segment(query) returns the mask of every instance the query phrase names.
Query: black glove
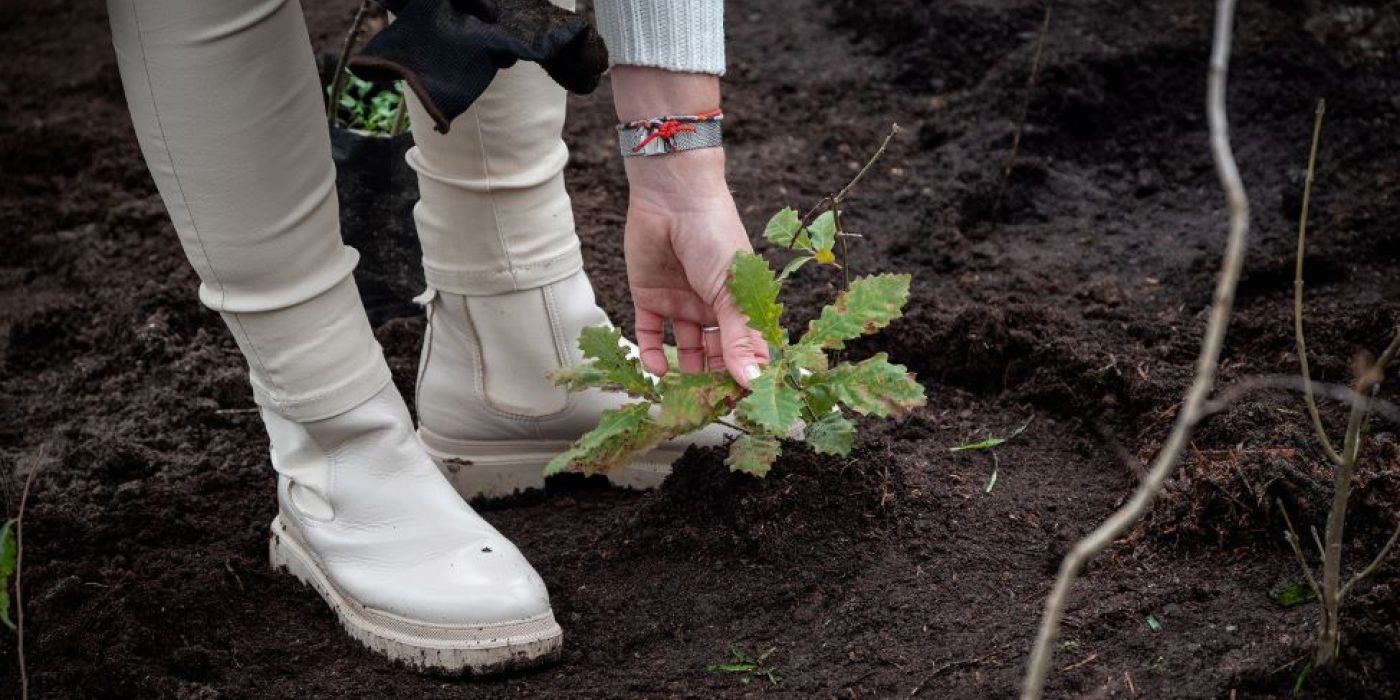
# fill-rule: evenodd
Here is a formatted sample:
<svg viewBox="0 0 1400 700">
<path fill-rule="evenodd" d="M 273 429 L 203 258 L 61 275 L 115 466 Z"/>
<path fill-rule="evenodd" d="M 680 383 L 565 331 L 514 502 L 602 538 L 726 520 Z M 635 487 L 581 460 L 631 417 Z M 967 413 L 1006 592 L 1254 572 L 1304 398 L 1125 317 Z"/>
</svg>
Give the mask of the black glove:
<svg viewBox="0 0 1400 700">
<path fill-rule="evenodd" d="M 418 97 L 434 121 L 436 130 L 446 134 L 452 120 L 464 112 L 488 86 L 499 69 L 511 66 L 519 59 L 538 62 L 558 84 L 579 95 L 593 92 L 607 66 L 607 52 L 599 35 L 586 19 L 543 0 L 375 0 L 396 16 L 390 26 L 378 34 L 348 63 L 355 74 L 366 80 L 381 82 L 403 79 Z"/>
</svg>

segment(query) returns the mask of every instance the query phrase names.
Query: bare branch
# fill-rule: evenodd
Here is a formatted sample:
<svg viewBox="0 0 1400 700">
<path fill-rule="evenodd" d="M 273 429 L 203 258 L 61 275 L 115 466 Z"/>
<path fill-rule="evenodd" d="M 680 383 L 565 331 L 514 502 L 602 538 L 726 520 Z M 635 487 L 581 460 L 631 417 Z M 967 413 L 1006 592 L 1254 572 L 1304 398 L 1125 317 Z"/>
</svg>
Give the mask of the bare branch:
<svg viewBox="0 0 1400 700">
<path fill-rule="evenodd" d="M 1182 451 L 1197 423 L 1201 420 L 1206 401 L 1213 386 L 1222 344 L 1233 306 L 1235 292 L 1243 262 L 1249 225 L 1249 204 L 1230 145 L 1225 105 L 1225 90 L 1235 5 L 1235 0 L 1218 0 L 1208 85 L 1207 108 L 1212 156 L 1227 200 L 1229 215 L 1229 234 L 1208 322 L 1196 368 L 1196 374 L 1173 428 L 1148 474 L 1128 502 L 1091 533 L 1074 545 L 1063 561 L 1054 587 L 1048 599 L 1036 641 L 1028 665 L 1021 696 L 1022 700 L 1040 700 L 1049 667 L 1052 648 L 1073 583 L 1086 561 L 1103 550 L 1145 512 L 1178 462 Z"/>
<path fill-rule="evenodd" d="M 1390 555 L 1400 539 L 1400 523 L 1396 528 L 1387 542 L 1369 565 L 1352 576 L 1342 588 L 1338 596 L 1339 602 L 1346 597 L 1354 585 L 1372 575 L 1384 562 Z"/>
<path fill-rule="evenodd" d="M 872 167 L 884 154 L 893 138 L 904 130 L 896 123 L 892 123 L 890 132 L 886 136 L 877 150 L 852 179 L 839 191 L 835 194 L 824 197 L 803 216 L 800 222 L 801 227 L 807 226 L 825 209 L 835 210 L 863 178 Z"/>
<path fill-rule="evenodd" d="M 1040 72 L 1042 54 L 1052 15 L 1052 6 L 1047 0 L 1033 56 L 1031 68 L 1028 76 L 1020 109 L 1019 117 L 1008 156 L 1003 168 L 1002 178 L 993 202 L 992 216 L 994 220 L 1000 209 L 1001 202 L 1017 158 L 1025 124 L 1027 120 L 1032 93 Z"/>
<path fill-rule="evenodd" d="M 29 679 L 25 651 L 25 620 L 22 583 L 24 556 L 24 522 L 28 499 L 34 479 L 43 464 L 44 452 L 40 451 L 38 459 L 32 464 L 24 483 L 19 506 L 15 519 L 16 557 L 14 575 L 14 593 L 17 651 L 17 659 L 20 671 L 21 691 L 21 698 L 25 700 L 29 699 Z"/>
<path fill-rule="evenodd" d="M 1293 297 L 1293 313 L 1295 344 L 1303 385 L 1305 403 L 1316 436 L 1329 460 L 1335 465 L 1340 465 L 1343 459 L 1332 444 L 1323 425 L 1313 391 L 1303 323 L 1304 269 L 1308 217 L 1321 129 L 1325 113 L 1325 101 L 1320 99 L 1317 104 L 1304 189 L 1298 226 Z"/>
<path fill-rule="evenodd" d="M 1276 500 L 1277 507 L 1282 515 L 1287 528 L 1285 538 L 1293 551 L 1300 567 L 1315 597 L 1321 600 L 1321 591 L 1314 575 L 1301 549 L 1299 537 L 1288 513 L 1281 500 Z"/>
</svg>

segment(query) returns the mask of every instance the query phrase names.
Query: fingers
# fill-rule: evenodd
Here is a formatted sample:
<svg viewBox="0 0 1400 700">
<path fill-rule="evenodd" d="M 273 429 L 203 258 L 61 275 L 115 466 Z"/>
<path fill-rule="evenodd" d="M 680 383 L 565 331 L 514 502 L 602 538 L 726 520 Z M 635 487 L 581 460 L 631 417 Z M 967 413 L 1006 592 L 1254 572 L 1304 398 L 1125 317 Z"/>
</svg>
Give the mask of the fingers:
<svg viewBox="0 0 1400 700">
<path fill-rule="evenodd" d="M 663 348 L 663 317 L 639 306 L 635 306 L 635 329 L 640 359 L 647 370 L 657 376 L 667 373 L 668 365 Z"/>
<path fill-rule="evenodd" d="M 702 329 L 698 323 L 673 320 L 672 325 L 676 342 L 677 354 L 681 371 L 685 373 L 693 373 L 705 371 L 705 352 Z"/>
<path fill-rule="evenodd" d="M 703 341 L 706 367 L 711 371 L 719 371 L 725 368 L 720 329 L 715 326 L 703 330 Z"/>
<path fill-rule="evenodd" d="M 751 342 L 755 358 L 762 364 L 767 364 L 770 360 L 769 348 L 767 343 L 759 332 L 750 328 Z"/>
<path fill-rule="evenodd" d="M 746 317 L 734 305 L 726 293 L 717 303 L 716 308 L 719 323 L 724 366 L 741 386 L 748 387 L 751 379 L 757 377 L 760 372 L 757 348 L 761 346 L 761 340 L 756 341 L 756 335 L 748 325 Z"/>
</svg>

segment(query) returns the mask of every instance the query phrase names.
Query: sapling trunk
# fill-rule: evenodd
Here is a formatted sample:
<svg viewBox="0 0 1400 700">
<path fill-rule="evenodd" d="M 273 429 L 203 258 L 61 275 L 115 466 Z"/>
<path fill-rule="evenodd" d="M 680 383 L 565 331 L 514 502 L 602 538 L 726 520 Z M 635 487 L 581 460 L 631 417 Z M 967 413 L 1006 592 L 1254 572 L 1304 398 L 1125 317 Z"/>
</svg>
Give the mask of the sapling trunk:
<svg viewBox="0 0 1400 700">
<path fill-rule="evenodd" d="M 1341 638 L 1341 606 L 1351 587 L 1374 571 L 1389 553 L 1396 538 L 1392 537 L 1369 566 L 1343 584 L 1341 570 L 1346 518 L 1360 452 L 1361 442 L 1364 438 L 1374 395 L 1390 362 L 1400 347 L 1400 328 L 1395 338 L 1373 366 L 1361 372 L 1357 378 L 1341 452 L 1337 451 L 1327 434 L 1316 403 L 1308 360 L 1303 320 L 1304 266 L 1309 208 L 1316 167 L 1316 160 L 1326 104 L 1319 100 L 1316 110 L 1297 236 L 1293 306 L 1295 341 L 1305 403 L 1313 430 L 1324 453 L 1335 469 L 1333 496 L 1323 537 L 1318 546 L 1322 559 L 1322 575 L 1320 583 L 1314 578 L 1298 543 L 1297 534 L 1285 513 L 1288 540 L 1320 602 L 1319 632 L 1312 659 L 1312 668 L 1323 668 L 1334 662 L 1339 655 Z"/>
</svg>

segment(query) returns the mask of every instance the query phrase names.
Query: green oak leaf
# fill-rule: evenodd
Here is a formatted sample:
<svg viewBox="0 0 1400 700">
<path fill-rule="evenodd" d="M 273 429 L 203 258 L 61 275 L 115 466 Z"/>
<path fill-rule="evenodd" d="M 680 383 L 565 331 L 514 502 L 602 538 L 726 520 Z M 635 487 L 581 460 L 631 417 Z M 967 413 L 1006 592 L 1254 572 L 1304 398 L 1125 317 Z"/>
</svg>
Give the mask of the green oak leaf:
<svg viewBox="0 0 1400 700">
<path fill-rule="evenodd" d="M 725 462 L 731 471 L 742 472 L 758 477 L 765 477 L 776 459 L 781 453 L 781 447 L 777 438 L 771 435 L 761 434 L 747 434 L 739 436 L 730 446 L 729 454 Z"/>
<path fill-rule="evenodd" d="M 606 326 L 585 327 L 579 335 L 578 345 L 585 359 L 592 360 L 594 367 L 606 375 L 607 381 L 631 395 L 640 398 L 656 398 L 655 386 L 645 373 L 639 360 L 628 357 L 628 351 L 622 343 L 621 330 Z"/>
<path fill-rule="evenodd" d="M 738 307 L 747 317 L 749 326 L 759 331 L 765 340 L 774 345 L 786 346 L 786 335 L 780 324 L 783 306 L 776 301 L 781 286 L 766 260 L 760 256 L 749 252 L 738 252 L 732 262 L 727 285 Z"/>
<path fill-rule="evenodd" d="M 739 416 L 753 425 L 772 433 L 784 434 L 800 417 L 802 404 L 800 394 L 783 380 L 787 368 L 781 363 L 775 363 L 764 368 L 761 374 L 750 382 L 750 393 L 739 402 L 737 407 Z"/>
<path fill-rule="evenodd" d="M 829 365 L 829 359 L 823 348 L 812 345 L 798 344 L 788 347 L 783 356 L 785 361 L 794 366 L 812 372 L 821 372 L 827 370 Z"/>
<path fill-rule="evenodd" d="M 806 388 L 816 409 L 838 402 L 862 415 L 873 415 L 884 417 L 901 414 L 926 403 L 923 388 L 903 366 L 888 363 L 886 353 L 880 353 L 856 364 L 842 363 L 823 373 L 813 376 Z"/>
<path fill-rule="evenodd" d="M 804 265 L 815 257 L 808 255 L 795 258 L 788 262 L 784 267 L 777 278 L 780 282 L 785 280 L 800 269 Z"/>
<path fill-rule="evenodd" d="M 776 245 L 786 248 L 796 247 L 805 249 L 810 247 L 810 241 L 807 233 L 802 227 L 798 213 L 790 207 L 786 207 L 774 215 L 766 225 L 763 233 L 764 238 Z"/>
<path fill-rule="evenodd" d="M 10 604 L 9 587 L 9 581 L 15 570 L 17 563 L 18 545 L 16 537 L 14 520 L 8 520 L 0 528 L 0 622 L 14 630 L 15 625 L 10 618 L 9 611 Z"/>
<path fill-rule="evenodd" d="M 836 214 L 832 211 L 825 211 L 812 222 L 807 228 L 812 247 L 815 251 L 831 251 L 836 241 Z"/>
<path fill-rule="evenodd" d="M 547 476 L 570 469 L 589 475 L 608 472 L 624 464 L 634 457 L 649 450 L 665 438 L 665 431 L 649 418 L 650 403 L 640 402 L 601 412 L 598 426 L 581 437 L 566 451 L 553 458 L 544 469 Z"/>
<path fill-rule="evenodd" d="M 682 434 L 703 428 L 728 412 L 734 402 L 739 399 L 743 391 L 727 372 L 685 373 L 673 371 L 662 377 L 659 388 L 661 394 L 660 413 L 656 420 L 657 424 L 675 434 Z"/>
<path fill-rule="evenodd" d="M 832 411 L 823 415 L 821 419 L 806 426 L 804 440 L 818 453 L 844 456 L 850 452 L 854 443 L 854 425 L 838 412 Z"/>
<path fill-rule="evenodd" d="M 586 360 L 576 365 L 561 368 L 550 373 L 549 376 L 556 385 L 564 387 L 571 392 L 578 392 L 591 388 L 596 388 L 612 391 L 619 391 L 623 389 L 611 380 L 609 374 L 600 368 L 594 360 Z"/>
<path fill-rule="evenodd" d="M 906 274 L 882 274 L 859 278 L 851 283 L 850 288 L 842 292 L 832 305 L 824 307 L 819 317 L 811 321 L 800 343 L 832 349 L 842 349 L 847 340 L 878 331 L 900 316 L 907 300 L 911 277 Z"/>
</svg>

